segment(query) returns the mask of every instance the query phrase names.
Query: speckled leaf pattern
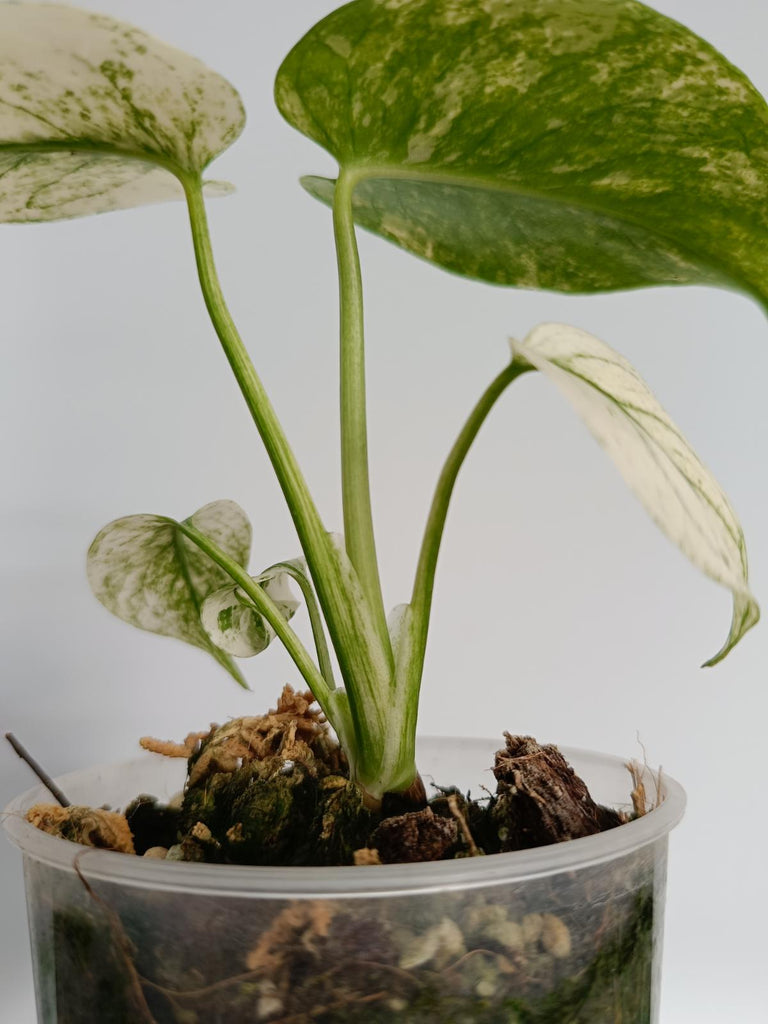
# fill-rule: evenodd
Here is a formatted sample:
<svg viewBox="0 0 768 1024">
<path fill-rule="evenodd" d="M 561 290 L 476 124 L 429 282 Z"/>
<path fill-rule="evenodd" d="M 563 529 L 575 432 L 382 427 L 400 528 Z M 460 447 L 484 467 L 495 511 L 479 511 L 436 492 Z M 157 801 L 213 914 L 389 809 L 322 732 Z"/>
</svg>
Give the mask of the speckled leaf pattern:
<svg viewBox="0 0 768 1024">
<path fill-rule="evenodd" d="M 133 515 L 116 520 L 102 529 L 90 547 L 87 560 L 88 579 L 94 594 L 108 610 L 128 623 L 154 633 L 175 637 L 213 653 L 211 644 L 200 622 L 200 609 L 205 598 L 229 582 L 229 576 L 183 534 L 174 520 L 156 515 Z M 243 568 L 247 568 L 251 543 L 251 526 L 245 513 L 235 502 L 222 500 L 204 506 L 185 521 L 212 541 Z"/>
<path fill-rule="evenodd" d="M 759 608 L 749 589 L 746 549 L 741 527 L 723 491 L 630 363 L 607 345 L 583 331 L 563 325 L 546 324 L 536 328 L 523 343 L 512 342 L 513 357 L 525 360 L 549 377 L 570 402 L 659 527 L 697 567 L 714 580 L 730 588 L 735 603 L 731 632 L 723 648 L 706 664 L 711 665 L 722 659 L 759 619 Z"/>
<path fill-rule="evenodd" d="M 357 181 L 354 206 L 356 221 L 412 252 L 456 272 L 500 284 L 585 292 L 658 284 L 715 283 L 744 289 L 765 301 L 768 276 L 768 107 L 743 74 L 691 31 L 634 0 L 355 0 L 318 23 L 290 53 L 278 73 L 275 97 L 288 122 L 330 151 Z M 334 182 L 307 178 L 308 191 L 327 202 L 332 198 Z"/>
<path fill-rule="evenodd" d="M 184 192 L 173 174 L 199 175 L 214 158 L 237 138 L 245 122 L 239 94 L 227 81 L 194 58 L 114 19 L 63 5 L 0 3 L 0 221 L 42 221 L 83 215 L 182 197 Z"/>
<path fill-rule="evenodd" d="M 210 595 L 203 603 L 200 616 L 202 626 L 215 646 L 235 657 L 245 658 L 257 655 L 267 648 L 275 636 L 274 630 L 241 589 L 235 585 L 224 587 Z M 285 619 L 290 621 L 299 606 L 290 586 L 288 574 L 281 572 L 268 572 L 252 578 L 274 602 Z"/>
</svg>

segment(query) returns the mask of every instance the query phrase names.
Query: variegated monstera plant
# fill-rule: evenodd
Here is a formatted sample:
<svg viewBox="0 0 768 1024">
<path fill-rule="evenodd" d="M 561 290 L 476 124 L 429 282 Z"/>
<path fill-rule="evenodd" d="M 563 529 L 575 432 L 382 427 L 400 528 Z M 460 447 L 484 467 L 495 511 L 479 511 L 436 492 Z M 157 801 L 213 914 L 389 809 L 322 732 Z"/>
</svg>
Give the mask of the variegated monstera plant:
<svg viewBox="0 0 768 1024">
<path fill-rule="evenodd" d="M 0 3 L 0 219 L 39 222 L 178 198 L 188 205 L 200 283 L 211 320 L 273 465 L 296 529 L 304 558 L 277 563 L 252 577 L 248 568 L 251 526 L 233 502 L 215 501 L 182 522 L 156 515 L 129 516 L 104 527 L 90 548 L 87 571 L 95 594 L 116 615 L 144 629 L 181 638 L 210 652 L 244 686 L 233 659 L 256 654 L 278 637 L 341 738 L 355 778 L 372 798 L 408 788 L 415 778 L 414 738 L 435 571 L 449 502 L 462 464 L 489 411 L 512 381 L 536 369 L 546 374 L 572 403 L 661 528 L 704 572 L 734 593 L 731 633 L 711 664 L 723 657 L 759 617 L 749 590 L 743 533 L 723 493 L 631 366 L 602 342 L 569 326 L 543 324 L 519 344 L 472 411 L 439 476 L 409 601 L 386 616 L 379 582 L 368 479 L 361 277 L 356 246 L 355 223 L 450 271 L 497 284 L 584 293 L 652 285 L 705 283 L 740 289 L 765 303 L 768 277 L 768 108 L 746 78 L 693 33 L 635 0 L 353 0 L 311 29 L 286 58 L 277 75 L 276 102 L 288 122 L 327 149 L 340 164 L 337 180 L 307 177 L 303 187 L 332 208 L 341 292 L 341 384 L 343 536 L 329 533 L 223 299 L 211 250 L 203 198 L 230 188 L 202 178 L 207 167 L 241 132 L 245 116 L 236 89 L 196 60 L 110 18 L 56 4 Z M 308 608 L 317 653 L 308 651 L 289 622 L 298 605 L 287 582 L 295 582 Z M 326 634 L 335 654 L 342 682 L 337 686 Z"/>
</svg>

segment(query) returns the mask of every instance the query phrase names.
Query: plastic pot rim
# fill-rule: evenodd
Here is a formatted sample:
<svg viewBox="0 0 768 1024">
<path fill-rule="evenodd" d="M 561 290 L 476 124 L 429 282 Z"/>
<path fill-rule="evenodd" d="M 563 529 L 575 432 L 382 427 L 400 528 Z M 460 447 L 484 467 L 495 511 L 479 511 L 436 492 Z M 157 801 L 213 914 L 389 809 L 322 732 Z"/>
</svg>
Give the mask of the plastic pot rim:
<svg viewBox="0 0 768 1024">
<path fill-rule="evenodd" d="M 565 871 L 575 871 L 626 856 L 667 836 L 683 816 L 686 800 L 684 789 L 672 777 L 661 776 L 662 802 L 648 814 L 603 833 L 536 849 L 446 861 L 411 864 L 323 867 L 269 867 L 168 862 L 84 847 L 40 831 L 25 820 L 25 811 L 35 803 L 53 801 L 42 784 L 25 791 L 5 808 L 2 821 L 11 841 L 28 857 L 71 873 L 76 869 L 91 881 L 211 896 L 289 899 L 381 898 L 513 884 Z M 625 772 L 629 781 L 625 759 L 576 748 L 560 747 L 563 754 L 589 780 L 589 767 Z M 421 743 L 487 745 L 492 741 L 468 738 L 430 737 Z M 55 780 L 66 791 L 68 785 L 107 765 L 65 774 Z M 147 755 L 122 764 L 124 769 L 157 756 Z M 646 780 L 655 780 L 656 776 L 646 767 Z"/>
</svg>

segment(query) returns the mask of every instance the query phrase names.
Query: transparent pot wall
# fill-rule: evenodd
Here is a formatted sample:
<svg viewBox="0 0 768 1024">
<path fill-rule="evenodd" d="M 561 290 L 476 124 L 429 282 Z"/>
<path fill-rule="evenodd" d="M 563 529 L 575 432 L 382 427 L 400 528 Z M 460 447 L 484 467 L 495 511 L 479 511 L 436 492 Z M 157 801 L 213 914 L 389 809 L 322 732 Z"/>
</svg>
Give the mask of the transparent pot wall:
<svg viewBox="0 0 768 1024">
<path fill-rule="evenodd" d="M 657 1021 L 667 835 L 682 813 L 684 799 L 678 785 L 666 779 L 664 802 L 657 811 L 611 832 L 539 850 L 415 866 L 268 869 L 170 863 L 88 851 L 35 831 L 15 813 L 7 820 L 11 837 L 23 850 L 40 1022 L 64 1024 L 235 1024 L 262 1021 L 277 1024 L 412 1022 L 418 1024 L 653 1024 Z M 144 759 L 119 768 L 78 773 L 61 781 L 73 801 L 122 805 L 141 791 L 167 797 L 180 783 L 178 763 Z M 426 741 L 419 756 L 423 775 L 476 792 L 487 779 L 494 745 L 483 741 Z M 616 805 L 625 803 L 632 784 L 620 760 L 565 751 L 598 800 Z M 16 813 L 44 794 L 35 790 L 9 809 Z"/>
</svg>

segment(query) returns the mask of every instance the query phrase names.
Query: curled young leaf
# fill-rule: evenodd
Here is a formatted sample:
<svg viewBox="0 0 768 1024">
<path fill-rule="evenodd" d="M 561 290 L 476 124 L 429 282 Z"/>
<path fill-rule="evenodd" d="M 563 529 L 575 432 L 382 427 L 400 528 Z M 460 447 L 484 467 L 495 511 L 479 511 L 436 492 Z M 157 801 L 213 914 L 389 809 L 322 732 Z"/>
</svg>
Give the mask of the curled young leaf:
<svg viewBox="0 0 768 1024">
<path fill-rule="evenodd" d="M 749 80 L 712 47 L 678 23 L 633 0 L 354 0 L 323 19 L 289 53 L 277 75 L 276 96 L 281 112 L 292 125 L 328 150 L 354 182 L 353 212 L 358 223 L 419 256 L 460 274 L 501 284 L 586 292 L 660 284 L 717 283 L 768 298 L 768 108 Z M 333 200 L 334 181 L 307 177 L 304 187 L 326 203 Z"/>
<path fill-rule="evenodd" d="M 759 608 L 749 589 L 746 549 L 742 529 L 723 491 L 630 363 L 604 343 L 580 329 L 558 324 L 543 324 L 532 331 L 523 343 L 512 341 L 513 358 L 527 362 L 550 378 L 567 398 L 661 530 L 703 573 L 732 590 L 734 609 L 731 631 L 723 648 L 705 664 L 712 665 L 721 660 L 759 619 Z"/>
<path fill-rule="evenodd" d="M 267 648 L 275 636 L 275 632 L 244 591 L 236 585 L 230 585 L 215 591 L 203 602 L 200 613 L 200 621 L 211 642 L 218 648 L 235 657 L 245 658 L 257 655 Z M 290 588 L 288 573 L 281 571 L 268 571 L 252 579 L 276 605 L 281 615 L 288 621 L 292 618 L 299 605 Z"/>
<path fill-rule="evenodd" d="M 184 197 L 178 178 L 199 176 L 206 166 L 236 139 L 244 125 L 244 113 L 238 93 L 227 81 L 194 58 L 112 18 L 54 3 L 0 3 L 0 221 L 48 221 Z"/>
<path fill-rule="evenodd" d="M 174 637 L 210 652 L 244 686 L 242 678 L 224 654 L 211 644 L 200 622 L 200 607 L 207 596 L 227 583 L 229 576 L 208 555 L 184 535 L 183 525 L 170 518 L 153 515 L 133 515 L 116 520 L 102 529 L 92 543 L 87 555 L 87 575 L 93 593 L 108 610 L 130 624 L 153 633 Z M 247 567 L 251 543 L 251 526 L 245 513 L 235 502 L 223 500 L 208 504 L 184 521 L 206 537 L 239 566 Z"/>
</svg>

